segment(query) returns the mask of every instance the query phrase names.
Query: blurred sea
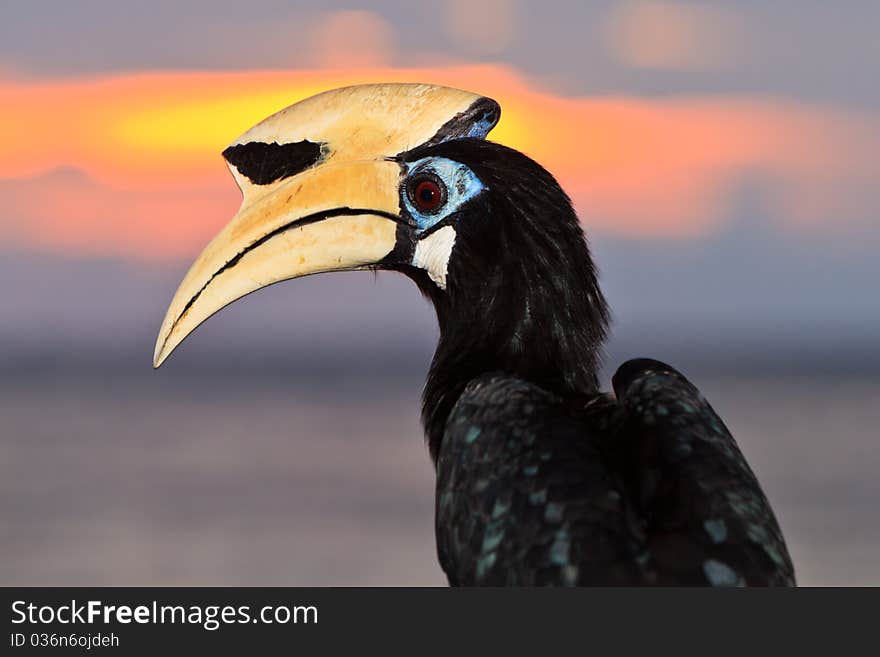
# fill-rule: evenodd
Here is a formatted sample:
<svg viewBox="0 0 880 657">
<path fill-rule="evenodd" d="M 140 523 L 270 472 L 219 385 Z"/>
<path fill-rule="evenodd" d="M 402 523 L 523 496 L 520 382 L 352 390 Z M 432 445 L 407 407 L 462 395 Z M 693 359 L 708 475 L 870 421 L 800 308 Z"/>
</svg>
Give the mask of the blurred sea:
<svg viewBox="0 0 880 657">
<path fill-rule="evenodd" d="M 433 539 L 433 476 L 418 420 L 421 373 L 353 377 L 343 370 L 318 377 L 232 375 L 172 376 L 144 368 L 144 375 L 53 373 L 49 376 L 0 376 L 0 413 L 3 437 L 0 447 L 1 585 L 445 585 L 436 561 Z M 785 531 L 801 585 L 880 585 L 880 450 L 876 449 L 880 419 L 880 381 L 856 375 L 692 376 L 730 427 L 765 488 Z"/>
<path fill-rule="evenodd" d="M 398 275 L 338 274 L 301 279 L 250 295 L 199 328 L 159 371 L 151 371 L 149 359 L 160 320 L 188 262 L 164 266 L 0 252 L 0 279 L 6 281 L 0 331 L 0 584 L 235 584 L 270 585 L 444 584 L 433 544 L 433 476 L 418 420 L 420 392 L 437 336 L 433 312 L 411 283 Z M 803 584 L 880 584 L 880 354 L 875 336 L 880 314 L 866 263 L 814 250 L 762 250 L 762 239 L 742 241 L 741 253 L 709 243 L 678 248 L 606 243 L 599 250 L 615 319 L 604 381 L 616 365 L 636 355 L 660 358 L 679 368 L 704 391 L 736 436 L 777 511 Z"/>
</svg>

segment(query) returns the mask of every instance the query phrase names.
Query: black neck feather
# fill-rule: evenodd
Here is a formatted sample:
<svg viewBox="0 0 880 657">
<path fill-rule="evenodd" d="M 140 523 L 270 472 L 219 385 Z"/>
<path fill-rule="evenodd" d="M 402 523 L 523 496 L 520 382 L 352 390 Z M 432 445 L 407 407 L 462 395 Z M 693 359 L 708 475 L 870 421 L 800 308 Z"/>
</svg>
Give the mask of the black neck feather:
<svg viewBox="0 0 880 657">
<path fill-rule="evenodd" d="M 483 373 L 500 371 L 521 377 L 565 398 L 577 398 L 598 392 L 597 374 L 609 316 L 584 234 L 566 194 L 548 172 L 519 152 L 476 139 L 443 144 L 444 155 L 469 164 L 488 190 L 461 212 L 454 225 L 457 235 L 447 274 L 447 290 L 439 290 L 420 269 L 408 272 L 435 305 L 441 334 L 423 393 L 423 419 L 432 456 L 436 460 L 448 415 L 467 383 Z"/>
</svg>

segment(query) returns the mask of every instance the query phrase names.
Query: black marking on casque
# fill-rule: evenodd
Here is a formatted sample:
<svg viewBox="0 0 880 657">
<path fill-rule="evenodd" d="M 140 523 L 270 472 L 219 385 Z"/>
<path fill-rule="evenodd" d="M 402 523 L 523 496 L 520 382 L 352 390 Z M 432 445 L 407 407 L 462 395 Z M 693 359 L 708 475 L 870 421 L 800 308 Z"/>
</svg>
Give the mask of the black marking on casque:
<svg viewBox="0 0 880 657">
<path fill-rule="evenodd" d="M 304 141 L 283 144 L 259 142 L 232 145 L 223 151 L 223 157 L 255 185 L 266 185 L 293 176 L 318 163 L 325 153 L 325 144 L 302 140 Z"/>
<path fill-rule="evenodd" d="M 200 296 L 216 277 L 236 266 L 245 255 L 274 237 L 288 230 L 321 221 L 336 216 L 348 216 L 368 214 L 381 216 L 401 224 L 406 220 L 394 214 L 372 209 L 367 209 L 341 207 L 312 214 L 287 223 L 275 229 L 252 243 L 240 251 L 215 272 L 190 300 L 186 304 L 172 326 L 172 329 L 186 314 Z"/>
<path fill-rule="evenodd" d="M 501 110 L 500 106 L 497 102 L 490 98 L 483 97 L 475 101 L 469 108 L 450 119 L 423 145 L 430 146 L 451 140 L 464 138 L 483 137 L 497 124 L 500 118 Z M 481 131 L 482 135 L 472 134 L 475 129 Z"/>
</svg>

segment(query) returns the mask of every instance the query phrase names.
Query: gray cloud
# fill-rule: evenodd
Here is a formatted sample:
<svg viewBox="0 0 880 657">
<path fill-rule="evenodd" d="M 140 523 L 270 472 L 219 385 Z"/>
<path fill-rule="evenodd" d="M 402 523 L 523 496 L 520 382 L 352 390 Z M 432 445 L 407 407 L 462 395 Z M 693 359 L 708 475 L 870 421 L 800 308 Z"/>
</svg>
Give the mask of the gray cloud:
<svg viewBox="0 0 880 657">
<path fill-rule="evenodd" d="M 285 68 L 310 65 L 309 36 L 321 12 L 358 8 L 377 12 L 393 29 L 396 45 L 393 63 L 401 66 L 466 57 L 509 63 L 568 93 L 613 94 L 747 93 L 778 94 L 829 102 L 875 105 L 880 101 L 880 41 L 876 37 L 876 25 L 880 23 L 880 5 L 870 0 L 851 0 L 835 3 L 806 0 L 786 0 L 770 3 L 745 3 L 729 0 L 698 4 L 703 8 L 719 7 L 738 17 L 732 64 L 720 70 L 661 71 L 632 68 L 615 59 L 603 37 L 611 11 L 620 4 L 608 1 L 516 3 L 516 30 L 496 49 L 463 48 L 460 38 L 446 27 L 443 7 L 387 0 L 372 3 L 328 2 L 324 3 L 265 0 L 243 3 L 230 0 L 140 3 L 93 0 L 71 3 L 36 0 L 25 3 L 6 3 L 0 23 L 0 67 L 31 75 L 68 75 L 129 70 L 207 68 L 216 69 Z"/>
</svg>

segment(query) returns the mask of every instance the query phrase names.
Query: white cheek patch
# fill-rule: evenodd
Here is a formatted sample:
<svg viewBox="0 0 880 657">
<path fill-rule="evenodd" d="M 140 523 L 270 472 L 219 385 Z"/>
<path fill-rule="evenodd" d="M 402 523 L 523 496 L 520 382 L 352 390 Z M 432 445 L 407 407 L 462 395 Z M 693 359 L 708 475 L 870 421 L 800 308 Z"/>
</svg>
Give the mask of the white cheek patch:
<svg viewBox="0 0 880 657">
<path fill-rule="evenodd" d="M 416 243 L 412 264 L 425 270 L 433 281 L 442 289 L 446 289 L 447 268 L 456 237 L 456 232 L 452 226 L 445 226 Z"/>
</svg>

